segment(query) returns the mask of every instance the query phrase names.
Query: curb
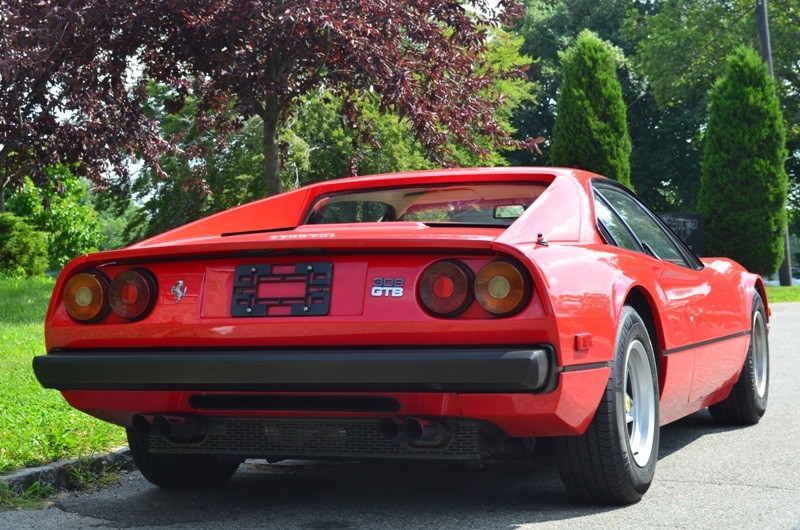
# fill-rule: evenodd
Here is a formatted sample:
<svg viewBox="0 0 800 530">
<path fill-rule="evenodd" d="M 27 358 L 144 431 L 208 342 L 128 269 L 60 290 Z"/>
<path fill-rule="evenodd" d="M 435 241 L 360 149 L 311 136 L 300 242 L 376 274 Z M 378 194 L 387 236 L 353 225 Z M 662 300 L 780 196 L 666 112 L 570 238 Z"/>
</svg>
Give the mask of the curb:
<svg viewBox="0 0 800 530">
<path fill-rule="evenodd" d="M 74 482 L 72 478 L 73 470 L 81 468 L 85 469 L 102 470 L 111 467 L 129 471 L 136 468 L 128 447 L 115 450 L 107 454 L 76 458 L 54 462 L 43 466 L 23 469 L 6 475 L 0 475 L 0 483 L 6 484 L 9 489 L 18 493 L 23 493 L 34 484 L 38 482 L 44 485 L 53 487 L 55 491 L 70 489 L 70 485 Z"/>
</svg>

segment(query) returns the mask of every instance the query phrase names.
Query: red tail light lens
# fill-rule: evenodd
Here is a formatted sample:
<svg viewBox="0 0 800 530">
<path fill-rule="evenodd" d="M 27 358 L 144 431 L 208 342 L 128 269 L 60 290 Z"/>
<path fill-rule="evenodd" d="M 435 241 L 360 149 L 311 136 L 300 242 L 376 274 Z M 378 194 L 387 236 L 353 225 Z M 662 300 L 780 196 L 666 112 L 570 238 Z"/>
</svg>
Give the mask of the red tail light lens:
<svg viewBox="0 0 800 530">
<path fill-rule="evenodd" d="M 528 300 L 530 289 L 527 275 L 517 266 L 507 261 L 495 261 L 488 264 L 481 269 L 475 279 L 475 297 L 484 310 L 498 316 L 508 316 L 520 310 Z"/>
<path fill-rule="evenodd" d="M 453 316 L 465 310 L 471 301 L 471 271 L 462 263 L 451 261 L 439 261 L 429 266 L 423 273 L 420 281 L 419 296 L 424 307 L 432 313 L 438 316 Z"/>
<path fill-rule="evenodd" d="M 151 275 L 144 270 L 133 269 L 121 273 L 114 278 L 110 285 L 109 292 L 109 302 L 112 310 L 121 317 L 130 320 L 137 320 L 145 317 L 154 306 L 157 292 L 155 282 Z"/>
<path fill-rule="evenodd" d="M 105 276 L 97 272 L 88 272 L 75 275 L 66 283 L 63 293 L 64 306 L 68 314 L 77 321 L 86 323 L 97 321 L 106 315 L 108 308 L 108 295 L 109 283 Z"/>
</svg>

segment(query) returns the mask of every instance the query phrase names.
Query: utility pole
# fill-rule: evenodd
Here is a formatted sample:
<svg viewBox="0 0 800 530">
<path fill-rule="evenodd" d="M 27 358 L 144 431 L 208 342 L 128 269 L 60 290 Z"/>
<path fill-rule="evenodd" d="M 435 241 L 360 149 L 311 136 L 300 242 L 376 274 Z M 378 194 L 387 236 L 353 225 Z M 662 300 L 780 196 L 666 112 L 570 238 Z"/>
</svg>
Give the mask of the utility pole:
<svg viewBox="0 0 800 530">
<path fill-rule="evenodd" d="M 774 79 L 774 74 L 768 20 L 767 0 L 756 0 L 756 10 L 760 53 L 762 60 L 767 64 L 770 77 Z M 784 234 L 784 242 L 785 258 L 779 269 L 779 281 L 781 286 L 792 286 L 790 237 L 787 224 Z"/>
</svg>

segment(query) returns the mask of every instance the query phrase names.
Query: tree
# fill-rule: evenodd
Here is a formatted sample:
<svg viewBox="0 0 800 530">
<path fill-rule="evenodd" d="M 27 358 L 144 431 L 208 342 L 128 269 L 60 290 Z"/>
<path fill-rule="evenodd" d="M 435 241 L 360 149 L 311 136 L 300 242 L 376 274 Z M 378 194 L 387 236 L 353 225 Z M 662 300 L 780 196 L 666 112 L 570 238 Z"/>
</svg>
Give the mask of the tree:
<svg viewBox="0 0 800 530">
<path fill-rule="evenodd" d="M 621 49 L 626 57 L 634 53 L 638 40 L 647 36 L 626 30 L 626 13 L 644 17 L 653 13 L 656 7 L 650 3 L 633 4 L 628 0 L 526 0 L 527 14 L 518 24 L 516 29 L 525 38 L 521 51 L 533 58 L 528 74 L 531 82 L 535 84 L 535 101 L 521 104 L 514 112 L 512 123 L 518 130 L 518 138 L 542 134 L 548 141 L 543 155 L 534 157 L 524 151 L 511 151 L 506 156 L 512 165 L 549 165 L 553 126 L 556 118 L 555 107 L 561 76 L 558 54 L 575 44 L 578 34 L 584 29 L 590 29 L 602 39 Z M 628 103 L 627 120 L 632 143 L 631 164 L 631 181 L 641 197 L 652 207 L 660 211 L 693 211 L 699 184 L 699 145 L 700 127 L 705 115 L 705 100 L 698 100 L 690 107 L 658 107 L 644 77 L 626 60 L 619 65 L 623 99 Z"/>
<path fill-rule="evenodd" d="M 773 274 L 784 257 L 783 239 L 786 223 L 787 178 L 784 167 L 787 153 L 785 147 L 785 128 L 774 84 L 758 54 L 752 49 L 741 47 L 729 59 L 726 73 L 714 86 L 710 94 L 709 117 L 702 162 L 702 173 L 698 208 L 706 217 L 706 249 L 709 254 L 727 256 L 741 263 L 750 270 L 765 275 Z"/>
<path fill-rule="evenodd" d="M 161 179 L 151 171 L 145 171 L 134 185 L 134 193 L 146 206 L 127 223 L 130 230 L 144 228 L 143 232 L 129 233 L 131 241 L 146 234 L 155 234 L 201 217 L 264 196 L 265 186 L 262 171 L 264 154 L 261 145 L 262 119 L 256 116 L 249 119 L 240 131 L 226 136 L 223 148 L 212 149 L 218 137 L 209 131 L 202 132 L 192 124 L 197 100 L 190 96 L 178 113 L 167 112 L 170 88 L 152 83 L 145 115 L 158 122 L 166 137 L 182 131 L 181 150 L 188 151 L 191 145 L 203 145 L 205 178 L 201 180 L 193 173 L 195 164 L 180 157 L 165 156 L 160 161 L 161 167 L 171 175 L 169 179 Z M 414 136 L 410 121 L 390 112 L 383 112 L 373 97 L 355 101 L 369 132 L 368 136 L 353 128 L 344 115 L 345 101 L 327 89 L 318 89 L 299 98 L 278 136 L 283 154 L 280 172 L 283 189 L 353 174 L 370 174 L 436 167 L 437 161 Z M 527 64 L 530 60 L 518 53 L 522 40 L 495 28 L 484 55 L 486 64 L 495 69 L 508 69 Z M 486 98 L 507 100 L 507 106 L 499 110 L 496 119 L 509 134 L 513 132 L 509 123 L 512 107 L 531 98 L 530 85 L 523 77 L 498 80 L 486 90 Z M 505 160 L 489 140 L 476 133 L 473 141 L 487 153 L 484 158 L 453 142 L 450 147 L 453 159 L 460 166 L 505 165 Z"/>
<path fill-rule="evenodd" d="M 592 30 L 601 38 L 619 46 L 624 45 L 619 33 L 624 20 L 626 0 L 525 0 L 526 15 L 518 21 L 515 30 L 525 39 L 520 51 L 533 58 L 528 74 L 529 81 L 535 84 L 536 100 L 523 103 L 514 113 L 512 123 L 519 130 L 518 137 L 542 135 L 551 143 L 555 118 L 555 104 L 561 80 L 561 70 L 559 62 L 559 53 L 574 45 L 578 35 L 584 29 Z M 545 149 L 543 155 L 534 157 L 530 153 L 519 151 L 509 153 L 509 159 L 513 165 L 548 165 L 550 161 L 550 149 Z"/>
<path fill-rule="evenodd" d="M 46 235 L 35 230 L 23 219 L 8 213 L 0 213 L 0 273 L 12 276 L 38 276 L 44 274 L 48 261 Z"/>
<path fill-rule="evenodd" d="M 76 164 L 79 171 L 101 186 L 109 185 L 111 170 L 122 177 L 120 184 L 125 185 L 134 146 L 140 146 L 139 156 L 157 166 L 157 155 L 167 147 L 153 126 L 141 113 L 142 83 L 129 84 L 127 54 L 115 55 L 107 46 L 117 32 L 111 20 L 103 20 L 104 11 L 97 2 L 0 0 L 0 212 L 5 211 L 5 191 L 21 184 L 24 176 L 32 176 L 37 185 L 46 189 L 47 168 L 59 163 Z"/>
<path fill-rule="evenodd" d="M 630 163 L 631 143 L 626 120 L 626 109 L 620 85 L 616 76 L 617 63 L 612 48 L 587 29 L 579 35 L 576 44 L 562 55 L 563 76 L 557 103 L 551 157 L 555 165 L 577 167 L 596 172 L 615 179 L 630 186 Z"/>
<path fill-rule="evenodd" d="M 22 185 L 11 196 L 8 202 L 9 210 L 46 235 L 47 249 L 49 258 L 48 269 L 59 270 L 71 259 L 79 255 L 97 251 L 102 241 L 99 218 L 98 214 L 91 203 L 91 196 L 88 182 L 74 175 L 67 166 L 58 165 L 47 169 L 49 184 L 45 193 L 26 177 Z M 56 182 L 60 184 L 60 189 L 56 189 Z"/>
<path fill-rule="evenodd" d="M 706 119 L 705 109 L 697 106 L 697 102 L 706 102 L 706 95 L 714 82 L 724 73 L 730 51 L 743 44 L 758 49 L 758 37 L 753 0 L 733 0 L 722 2 L 710 2 L 703 0 L 662 0 L 654 3 L 654 11 L 640 12 L 630 9 L 625 34 L 636 43 L 636 53 L 630 57 L 635 69 L 645 76 L 659 106 L 664 110 L 695 107 L 697 112 L 686 112 L 696 116 L 692 123 L 685 124 L 699 132 Z M 795 211 L 800 210 L 800 101 L 800 70 L 797 65 L 800 54 L 800 41 L 797 37 L 800 15 L 796 4 L 788 0 L 772 0 L 769 18 L 776 86 L 783 116 L 791 126 L 787 130 L 787 146 L 789 154 L 786 169 L 795 191 L 790 198 L 790 204 Z"/>
<path fill-rule="evenodd" d="M 263 171 L 268 195 L 280 191 L 278 133 L 301 96 L 323 86 L 344 101 L 344 116 L 352 125 L 364 124 L 356 102 L 371 99 L 383 113 L 389 111 L 407 119 L 416 138 L 443 161 L 451 161 L 451 139 L 480 154 L 485 152 L 473 139 L 478 131 L 494 145 L 517 145 L 493 116 L 504 99 L 486 97 L 484 90 L 498 78 L 518 76 L 518 70 L 499 71 L 482 67 L 479 57 L 486 46 L 489 26 L 497 25 L 520 13 L 515 0 L 454 2 L 447 0 L 370 1 L 280 0 L 77 0 L 2 0 L 3 31 L 2 93 L 28 99 L 2 106 L 1 141 L 15 165 L 42 167 L 56 159 L 81 159 L 81 171 L 102 182 L 104 161 L 109 160 L 125 186 L 128 169 L 121 159 L 136 147 L 156 173 L 162 173 L 157 156 L 168 148 L 177 149 L 180 133 L 165 142 L 143 110 L 148 81 L 158 81 L 171 89 L 170 110 L 179 111 L 191 93 L 197 102 L 194 120 L 201 131 L 212 131 L 221 138 L 242 127 L 253 115 L 262 118 Z M 186 151 L 187 158 L 202 159 L 202 149 Z M 14 111 L 22 105 L 27 113 L 19 120 Z M 23 149 L 26 133 L 34 148 Z M 89 137 L 90 133 L 104 139 L 105 144 Z M 59 114 L 59 107 L 67 110 L 67 118 Z M 131 71 L 141 74 L 130 82 Z"/>
</svg>

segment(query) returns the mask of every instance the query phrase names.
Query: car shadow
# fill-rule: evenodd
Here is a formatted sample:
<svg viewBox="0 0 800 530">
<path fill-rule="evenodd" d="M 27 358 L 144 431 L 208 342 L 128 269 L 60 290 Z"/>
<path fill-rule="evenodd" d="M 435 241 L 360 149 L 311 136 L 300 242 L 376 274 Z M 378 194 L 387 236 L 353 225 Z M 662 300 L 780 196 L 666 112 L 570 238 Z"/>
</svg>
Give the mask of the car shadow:
<svg viewBox="0 0 800 530">
<path fill-rule="evenodd" d="M 562 486 L 555 464 L 552 444 L 544 439 L 538 443 L 531 465 L 513 462 L 494 462 L 474 470 L 463 465 L 416 462 L 328 462 L 292 461 L 270 464 L 263 461 L 247 462 L 222 489 L 194 492 L 168 491 L 151 486 L 136 472 L 125 479 L 129 484 L 88 495 L 70 496 L 56 506 L 66 512 L 103 521 L 113 527 L 153 527 L 166 525 L 238 528 L 418 528 L 422 527 L 445 528 L 512 528 L 531 523 L 568 520 L 631 507 L 586 506 L 573 500 Z M 706 435 L 728 429 L 715 424 L 706 410 L 662 428 L 660 459 L 685 448 Z"/>
<path fill-rule="evenodd" d="M 714 420 L 707 408 L 697 412 L 661 428 L 659 459 L 663 459 L 684 448 L 705 436 L 717 433 L 727 432 L 741 429 L 746 427 L 739 426 L 723 425 Z"/>
</svg>

